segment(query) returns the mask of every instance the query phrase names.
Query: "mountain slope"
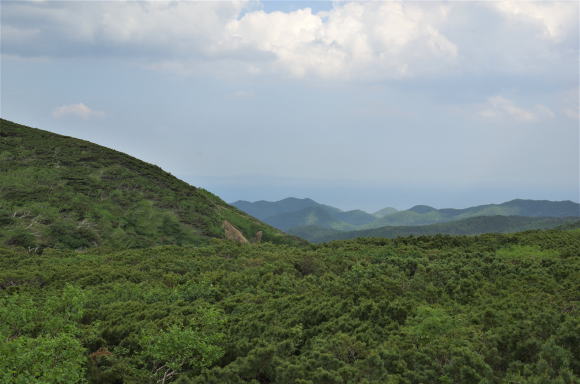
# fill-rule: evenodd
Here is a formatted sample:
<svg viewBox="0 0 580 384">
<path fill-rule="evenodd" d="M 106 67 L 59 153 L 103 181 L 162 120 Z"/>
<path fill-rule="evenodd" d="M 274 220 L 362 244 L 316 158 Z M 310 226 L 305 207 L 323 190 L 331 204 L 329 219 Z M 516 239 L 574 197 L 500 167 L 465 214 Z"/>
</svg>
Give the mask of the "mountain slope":
<svg viewBox="0 0 580 384">
<path fill-rule="evenodd" d="M 163 244 L 194 244 L 212 237 L 223 238 L 222 220 L 227 220 L 240 229 L 246 237 L 252 238 L 257 231 L 263 231 L 263 241 L 295 244 L 296 240 L 230 206 L 214 195 L 202 189 L 193 187 L 157 167 L 124 154 L 89 142 L 20 125 L 1 119 L 0 125 L 0 244 L 33 248 L 53 247 L 74 249 L 101 246 L 120 248 L 142 247 Z"/>
<path fill-rule="evenodd" d="M 394 208 L 390 207 L 387 207 L 373 213 L 373 217 L 374 216 L 378 218 L 381 218 L 388 215 L 398 212 L 398 210 Z"/>
<path fill-rule="evenodd" d="M 337 208 L 331 206 L 318 203 L 310 199 L 287 198 L 276 202 L 258 201 L 253 203 L 245 201 L 237 201 L 231 204 L 247 213 L 279 229 L 286 231 L 294 227 L 312 225 L 341 230 L 353 230 L 363 225 L 372 223 L 377 217 L 361 210 L 343 211 Z"/>
<path fill-rule="evenodd" d="M 266 218 L 286 213 L 299 211 L 311 207 L 318 207 L 322 205 L 309 198 L 302 199 L 290 197 L 279 201 L 273 202 L 264 201 L 264 200 L 253 202 L 240 200 L 230 204 L 235 207 L 261 220 L 265 220 Z"/>
<path fill-rule="evenodd" d="M 578 222 L 576 217 L 560 218 L 538 217 L 508 216 L 479 216 L 450 222 L 419 226 L 388 226 L 372 229 L 352 231 L 339 231 L 313 226 L 300 227 L 292 229 L 288 232 L 313 242 L 324 242 L 328 241 L 370 237 L 385 238 L 393 238 L 412 235 L 432 235 L 436 234 L 469 235 L 488 233 L 509 233 L 537 229 L 547 229 L 556 228 L 573 229 Z"/>
</svg>

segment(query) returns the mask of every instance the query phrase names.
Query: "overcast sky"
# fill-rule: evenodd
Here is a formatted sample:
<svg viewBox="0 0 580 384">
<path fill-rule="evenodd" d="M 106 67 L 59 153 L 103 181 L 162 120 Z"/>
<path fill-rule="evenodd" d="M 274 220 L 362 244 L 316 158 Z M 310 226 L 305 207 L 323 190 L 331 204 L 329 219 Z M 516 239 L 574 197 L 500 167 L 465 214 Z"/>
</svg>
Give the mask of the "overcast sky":
<svg viewBox="0 0 580 384">
<path fill-rule="evenodd" d="M 376 2 L 152 1 L 1 1 L 1 116 L 12 121 L 97 142 L 156 164 L 188 182 L 216 193 L 225 200 L 275 200 L 290 196 L 307 197 L 345 209 L 360 208 L 372 211 L 387 206 L 404 208 L 423 203 L 442 208 L 497 202 L 518 198 L 579 201 L 579 9 L 577 1 L 483 1 L 479 2 L 391 1 Z"/>
</svg>

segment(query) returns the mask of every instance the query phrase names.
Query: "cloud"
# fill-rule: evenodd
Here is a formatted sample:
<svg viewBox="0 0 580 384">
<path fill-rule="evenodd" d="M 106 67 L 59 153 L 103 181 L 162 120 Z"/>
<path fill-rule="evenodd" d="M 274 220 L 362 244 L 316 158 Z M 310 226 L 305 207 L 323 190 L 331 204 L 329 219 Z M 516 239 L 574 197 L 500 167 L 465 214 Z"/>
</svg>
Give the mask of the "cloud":
<svg viewBox="0 0 580 384">
<path fill-rule="evenodd" d="M 87 120 L 91 118 L 104 116 L 104 112 L 93 110 L 81 102 L 77 104 L 65 105 L 55 108 L 52 113 L 52 116 L 57 119 L 68 117 L 75 117 Z"/>
<path fill-rule="evenodd" d="M 578 11 L 578 5 L 572 1 L 531 1 L 511 0 L 491 1 L 491 5 L 500 12 L 509 17 L 511 21 L 516 20 L 528 21 L 535 24 L 545 38 L 560 41 L 569 33 L 573 32 L 574 25 L 577 25 Z"/>
<path fill-rule="evenodd" d="M 554 113 L 547 107 L 543 105 L 536 105 L 533 107 L 527 109 L 517 105 L 511 100 L 498 95 L 499 96 L 490 97 L 485 104 L 479 111 L 479 115 L 485 118 L 494 119 L 506 119 L 526 123 L 531 123 L 554 117 Z"/>
<path fill-rule="evenodd" d="M 398 78 L 427 73 L 438 66 L 452 63 L 457 54 L 457 47 L 439 32 L 434 19 L 445 18 L 444 6 L 439 6 L 429 9 L 439 17 L 428 16 L 428 10 L 420 6 L 408 5 L 397 1 L 364 3 L 354 2 L 335 6 L 331 11 L 315 14 L 308 8 L 286 13 L 282 12 L 267 13 L 260 11 L 245 14 L 242 18 L 230 21 L 226 26 L 226 39 L 221 43 L 233 50 L 256 50 L 271 54 L 274 68 L 296 77 L 312 76 L 327 78 L 379 76 L 387 78 Z M 431 65 L 425 65 L 428 60 Z"/>
<path fill-rule="evenodd" d="M 456 74 L 460 71 L 489 71 L 522 73 L 523 69 L 554 68 L 570 64 L 570 52 L 577 52 L 577 4 L 556 2 L 526 3 L 513 1 L 471 2 L 408 2 L 399 0 L 363 2 L 334 2 L 330 11 L 314 12 L 308 7 L 287 12 L 263 12 L 258 1 L 238 0 L 234 1 L 192 1 L 10 2 L 3 5 L 3 53 L 24 56 L 69 57 L 93 55 L 101 57 L 127 58 L 153 68 L 187 74 L 209 71 L 222 76 L 245 73 L 251 75 L 275 74 L 297 78 L 318 78 L 335 80 L 398 79 Z M 543 38 L 538 41 L 532 37 L 539 32 Z M 568 49 L 557 49 L 563 43 Z"/>
</svg>

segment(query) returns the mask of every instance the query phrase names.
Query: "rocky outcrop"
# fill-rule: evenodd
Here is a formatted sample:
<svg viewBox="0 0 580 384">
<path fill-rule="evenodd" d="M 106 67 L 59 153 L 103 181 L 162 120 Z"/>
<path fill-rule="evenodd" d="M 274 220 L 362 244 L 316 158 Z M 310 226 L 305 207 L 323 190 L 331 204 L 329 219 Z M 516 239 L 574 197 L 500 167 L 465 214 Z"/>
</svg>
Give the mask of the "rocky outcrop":
<svg viewBox="0 0 580 384">
<path fill-rule="evenodd" d="M 248 241 L 239 230 L 226 220 L 224 220 L 223 225 L 225 236 L 226 239 L 232 241 L 236 242 L 241 244 L 248 243 Z"/>
<path fill-rule="evenodd" d="M 263 233 L 262 231 L 257 231 L 255 235 L 255 237 L 254 242 L 256 243 L 260 243 L 262 239 Z"/>
</svg>

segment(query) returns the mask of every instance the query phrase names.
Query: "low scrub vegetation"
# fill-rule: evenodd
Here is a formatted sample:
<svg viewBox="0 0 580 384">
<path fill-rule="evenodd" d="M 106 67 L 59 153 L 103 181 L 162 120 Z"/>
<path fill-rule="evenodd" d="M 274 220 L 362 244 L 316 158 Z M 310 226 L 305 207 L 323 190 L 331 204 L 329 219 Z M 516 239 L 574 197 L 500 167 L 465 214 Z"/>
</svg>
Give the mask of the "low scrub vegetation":
<svg viewBox="0 0 580 384">
<path fill-rule="evenodd" d="M 5 383 L 299 383 L 304 384 L 337 383 L 502 383 L 577 383 L 580 375 L 580 322 L 578 303 L 580 275 L 580 232 L 559 230 L 469 237 L 439 235 L 393 239 L 360 239 L 299 248 L 272 244 L 237 244 L 217 239 L 196 247 L 167 246 L 111 252 L 96 249 L 86 252 L 47 249 L 40 255 L 13 248 L 0 250 L 0 382 Z"/>
</svg>

